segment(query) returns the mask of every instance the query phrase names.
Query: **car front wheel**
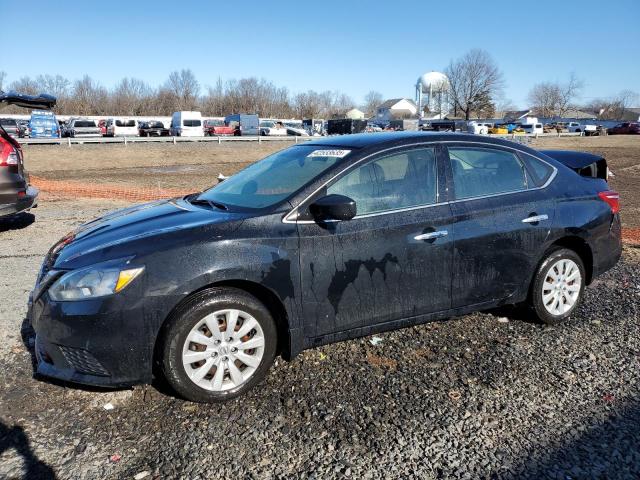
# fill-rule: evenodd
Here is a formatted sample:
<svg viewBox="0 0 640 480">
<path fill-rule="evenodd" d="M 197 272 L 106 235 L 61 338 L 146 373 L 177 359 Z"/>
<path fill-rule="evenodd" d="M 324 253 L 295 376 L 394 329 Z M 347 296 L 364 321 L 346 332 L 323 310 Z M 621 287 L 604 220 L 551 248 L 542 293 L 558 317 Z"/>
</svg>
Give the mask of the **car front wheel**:
<svg viewBox="0 0 640 480">
<path fill-rule="evenodd" d="M 553 325 L 561 322 L 570 316 L 578 306 L 582 298 L 585 285 L 586 275 L 582 260 L 574 251 L 563 248 L 559 248 L 548 253 L 537 271 L 532 288 L 530 299 L 530 303 L 538 318 L 544 323 Z"/>
<path fill-rule="evenodd" d="M 229 288 L 211 288 L 195 295 L 182 306 L 164 327 L 161 364 L 164 376 L 174 390 L 188 400 L 199 402 L 222 402 L 241 395 L 263 380 L 275 357 L 277 342 L 277 332 L 274 320 L 266 307 L 253 296 L 241 290 Z"/>
</svg>

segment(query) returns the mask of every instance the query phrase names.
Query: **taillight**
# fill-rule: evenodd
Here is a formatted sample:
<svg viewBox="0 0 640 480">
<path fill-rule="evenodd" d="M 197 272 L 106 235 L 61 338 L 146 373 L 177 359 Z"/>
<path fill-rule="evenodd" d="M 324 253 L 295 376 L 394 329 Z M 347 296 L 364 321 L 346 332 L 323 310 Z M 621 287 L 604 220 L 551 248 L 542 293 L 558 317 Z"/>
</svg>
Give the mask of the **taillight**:
<svg viewBox="0 0 640 480">
<path fill-rule="evenodd" d="M 0 137 L 0 148 L 1 146 L 0 155 L 0 166 L 9 166 L 18 165 L 18 155 L 13 145 L 4 138 Z"/>
<path fill-rule="evenodd" d="M 618 213 L 620 209 L 619 204 L 619 200 L 620 196 L 617 192 L 608 190 L 610 191 L 603 191 L 598 193 L 599 198 L 610 206 L 612 214 Z"/>
</svg>

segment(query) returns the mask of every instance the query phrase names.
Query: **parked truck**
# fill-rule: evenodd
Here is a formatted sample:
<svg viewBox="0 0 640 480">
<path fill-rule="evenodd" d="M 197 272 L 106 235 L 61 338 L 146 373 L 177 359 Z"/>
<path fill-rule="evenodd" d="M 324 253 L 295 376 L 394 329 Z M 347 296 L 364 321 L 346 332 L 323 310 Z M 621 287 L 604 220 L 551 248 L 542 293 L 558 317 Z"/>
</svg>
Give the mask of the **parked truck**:
<svg viewBox="0 0 640 480">
<path fill-rule="evenodd" d="M 234 135 L 238 136 L 255 135 L 259 135 L 259 119 L 257 114 L 234 114 L 226 117 L 224 121 L 226 124 L 234 128 Z"/>
<path fill-rule="evenodd" d="M 333 119 L 329 120 L 328 119 L 327 132 L 329 135 L 340 134 L 349 134 L 360 133 L 364 131 L 367 125 L 367 120 L 351 119 Z"/>
</svg>

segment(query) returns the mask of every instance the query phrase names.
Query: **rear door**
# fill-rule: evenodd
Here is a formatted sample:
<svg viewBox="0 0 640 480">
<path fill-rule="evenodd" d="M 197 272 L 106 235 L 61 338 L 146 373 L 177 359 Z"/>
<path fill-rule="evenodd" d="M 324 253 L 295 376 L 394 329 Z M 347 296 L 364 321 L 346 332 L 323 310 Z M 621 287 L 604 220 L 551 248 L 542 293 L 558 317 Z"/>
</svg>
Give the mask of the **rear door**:
<svg viewBox="0 0 640 480">
<path fill-rule="evenodd" d="M 507 299 L 519 294 L 528 284 L 539 259 L 550 230 L 555 212 L 555 204 L 542 187 L 549 181 L 554 168 L 545 163 L 547 171 L 534 178 L 517 152 L 508 148 L 478 144 L 450 143 L 446 148 L 454 194 L 452 205 L 455 241 L 453 257 L 452 292 L 452 307 L 457 307 L 480 304 L 501 299 Z"/>
<path fill-rule="evenodd" d="M 358 213 L 352 220 L 323 224 L 312 221 L 299 222 L 302 286 L 305 315 L 310 321 L 307 336 L 320 336 L 448 309 L 450 305 L 452 246 L 450 206 L 438 188 L 444 178 L 443 162 L 438 162 L 436 146 L 420 146 L 378 155 L 359 164 L 328 185 L 316 198 L 325 194 L 345 194 L 356 201 Z"/>
</svg>

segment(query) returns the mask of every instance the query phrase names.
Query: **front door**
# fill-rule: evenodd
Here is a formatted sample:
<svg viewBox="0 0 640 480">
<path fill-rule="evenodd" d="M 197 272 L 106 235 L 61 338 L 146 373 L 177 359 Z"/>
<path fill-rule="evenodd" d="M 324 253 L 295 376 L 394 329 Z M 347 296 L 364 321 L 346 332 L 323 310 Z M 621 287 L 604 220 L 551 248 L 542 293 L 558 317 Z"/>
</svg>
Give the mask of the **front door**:
<svg viewBox="0 0 640 480">
<path fill-rule="evenodd" d="M 452 249 L 453 241 L 450 206 L 438 192 L 439 178 L 444 178 L 444 166 L 438 162 L 436 146 L 421 146 L 397 150 L 393 153 L 381 154 L 359 163 L 327 186 L 320 194 L 342 194 L 355 199 L 358 214 L 350 221 L 319 223 L 313 221 L 299 222 L 301 270 L 304 312 L 308 323 L 306 333 L 310 338 L 438 311 L 450 309 Z"/>
</svg>

